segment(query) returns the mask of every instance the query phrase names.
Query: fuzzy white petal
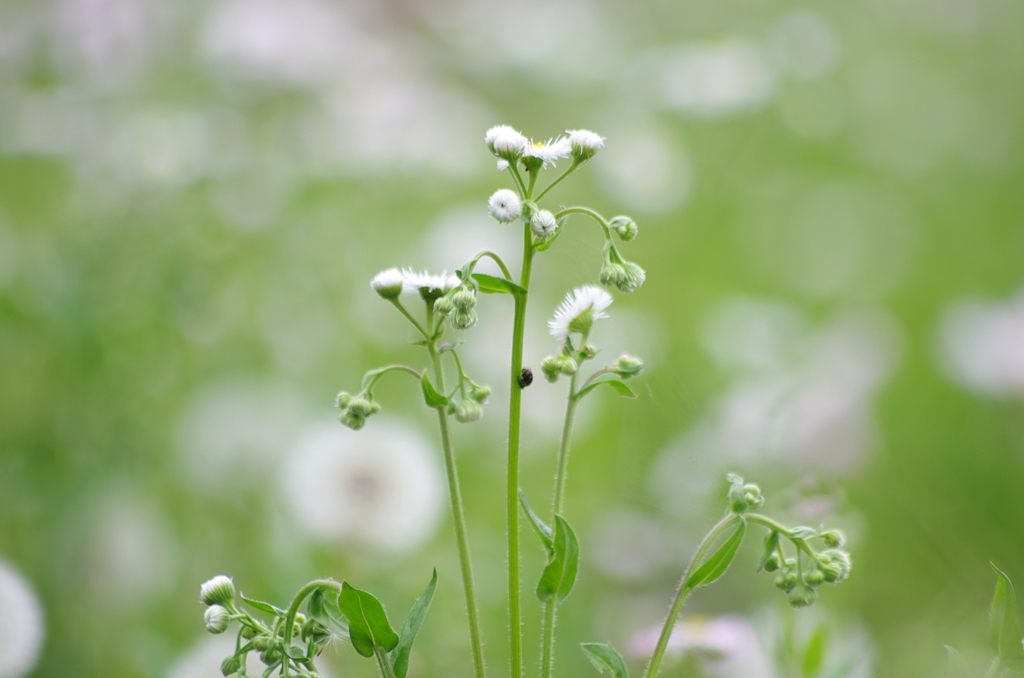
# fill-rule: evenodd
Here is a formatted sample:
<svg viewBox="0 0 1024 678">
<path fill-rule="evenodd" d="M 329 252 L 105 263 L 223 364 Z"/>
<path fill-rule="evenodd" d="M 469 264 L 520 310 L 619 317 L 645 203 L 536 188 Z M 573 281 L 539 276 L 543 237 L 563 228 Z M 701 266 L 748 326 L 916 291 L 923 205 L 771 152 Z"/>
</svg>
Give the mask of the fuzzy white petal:
<svg viewBox="0 0 1024 678">
<path fill-rule="evenodd" d="M 421 272 L 417 272 L 410 268 L 406 268 L 401 271 L 405 282 L 403 292 L 408 293 L 418 293 L 421 288 L 426 288 L 446 292 L 458 286 L 461 283 L 457 276 L 447 274 L 447 271 L 443 271 L 438 275 L 433 275 L 426 271 Z"/>
<path fill-rule="evenodd" d="M 550 164 L 554 167 L 556 159 L 568 157 L 572 151 L 572 144 L 568 137 L 559 137 L 543 143 L 528 144 L 523 153 L 523 157 L 534 157 L 542 160 L 544 165 Z"/>
<path fill-rule="evenodd" d="M 610 294 L 600 287 L 589 285 L 577 288 L 569 292 L 565 299 L 555 312 L 554 319 L 548 322 L 550 332 L 556 339 L 564 339 L 570 332 L 569 327 L 572 322 L 585 312 L 592 311 L 594 319 L 609 317 L 603 311 L 613 302 Z"/>
<path fill-rule="evenodd" d="M 501 222 L 512 222 L 519 218 L 522 213 L 522 204 L 520 198 L 514 191 L 507 189 L 500 189 L 491 196 L 488 201 L 488 208 L 492 217 Z"/>
</svg>

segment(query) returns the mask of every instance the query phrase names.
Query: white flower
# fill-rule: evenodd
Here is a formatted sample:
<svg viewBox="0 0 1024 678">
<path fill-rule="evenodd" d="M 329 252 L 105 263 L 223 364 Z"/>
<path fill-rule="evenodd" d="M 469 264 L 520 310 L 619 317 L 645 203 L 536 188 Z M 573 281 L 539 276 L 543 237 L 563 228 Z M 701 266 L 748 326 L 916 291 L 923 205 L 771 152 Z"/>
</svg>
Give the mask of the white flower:
<svg viewBox="0 0 1024 678">
<path fill-rule="evenodd" d="M 547 238 L 554 234 L 557 227 L 557 222 L 553 214 L 547 210 L 539 210 L 531 219 L 530 225 L 533 232 L 538 238 Z"/>
<path fill-rule="evenodd" d="M 359 544 L 381 550 L 396 552 L 415 550 L 436 528 L 444 507 L 444 479 L 433 449 L 418 433 L 386 419 L 377 426 L 355 432 L 332 422 L 314 425 L 292 447 L 281 475 L 285 496 L 298 523 L 312 536 L 324 539 Z"/>
<path fill-rule="evenodd" d="M 603 312 L 612 302 L 612 297 L 600 287 L 590 285 L 577 288 L 569 292 L 565 299 L 555 312 L 554 319 L 548 322 L 550 332 L 556 339 L 563 339 L 571 333 L 581 333 L 589 330 L 595 319 L 609 317 Z"/>
<path fill-rule="evenodd" d="M 235 593 L 232 579 L 225 575 L 218 575 L 201 584 L 200 598 L 201 602 L 207 605 L 225 605 L 234 599 Z"/>
<path fill-rule="evenodd" d="M 406 279 L 402 272 L 396 268 L 391 268 L 377 274 L 372 280 L 370 284 L 372 289 L 385 299 L 395 299 L 400 295 L 405 286 Z"/>
<path fill-rule="evenodd" d="M 528 143 L 526 137 L 516 130 L 508 126 L 496 126 L 487 131 L 485 138 L 486 143 L 491 152 L 507 161 L 514 161 L 521 155 Z"/>
<path fill-rule="evenodd" d="M 522 204 L 519 197 L 514 191 L 507 189 L 502 189 L 495 192 L 488 200 L 488 208 L 491 216 L 500 222 L 510 222 L 514 221 L 520 217 L 522 213 Z"/>
<path fill-rule="evenodd" d="M 567 130 L 573 154 L 583 160 L 590 159 L 604 144 L 605 138 L 601 137 L 595 133 L 587 130 Z"/>
<path fill-rule="evenodd" d="M 567 158 L 572 152 L 572 144 L 569 138 L 563 137 L 558 138 L 542 143 L 536 143 L 528 145 L 523 153 L 523 158 L 536 158 L 542 160 L 542 167 L 548 164 L 555 165 L 555 160 L 559 158 Z"/>
<path fill-rule="evenodd" d="M 443 292 L 447 292 L 460 285 L 460 281 L 456 275 L 448 275 L 446 271 L 442 271 L 439 275 L 433 275 L 425 271 L 419 273 L 409 268 L 405 268 L 402 272 L 405 282 L 405 286 L 402 292 L 411 293 L 418 293 L 421 289 L 436 290 Z"/>
<path fill-rule="evenodd" d="M 13 678 L 28 674 L 37 662 L 44 635 L 43 612 L 37 596 L 28 582 L 6 562 L 0 560 L 0 678 Z"/>
</svg>

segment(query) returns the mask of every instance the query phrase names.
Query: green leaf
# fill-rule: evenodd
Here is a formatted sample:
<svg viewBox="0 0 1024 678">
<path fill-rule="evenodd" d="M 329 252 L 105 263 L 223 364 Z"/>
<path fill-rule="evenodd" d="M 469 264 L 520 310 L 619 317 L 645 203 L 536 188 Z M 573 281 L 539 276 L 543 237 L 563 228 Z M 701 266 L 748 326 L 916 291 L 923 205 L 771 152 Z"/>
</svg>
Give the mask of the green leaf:
<svg viewBox="0 0 1024 678">
<path fill-rule="evenodd" d="M 390 626 L 383 607 L 377 599 L 367 592 L 356 589 L 344 581 L 339 600 L 339 608 L 349 622 L 349 633 L 354 647 L 359 654 L 365 657 L 372 657 L 377 647 L 389 653 L 397 646 L 400 639 Z"/>
<path fill-rule="evenodd" d="M 481 273 L 473 273 L 472 277 L 480 292 L 485 293 L 507 293 L 515 295 L 525 295 L 526 291 L 520 286 L 508 280 Z"/>
<path fill-rule="evenodd" d="M 399 641 L 391 656 L 392 667 L 396 678 L 405 678 L 408 671 L 410 654 L 413 643 L 430 605 L 437 583 L 437 573 L 435 567 L 432 578 L 423 594 L 416 601 L 410 611 L 399 633 Z"/>
<path fill-rule="evenodd" d="M 322 588 L 318 588 L 312 592 L 307 600 L 307 611 L 310 617 L 315 619 L 326 626 L 330 632 L 342 636 L 349 635 L 349 626 L 338 605 L 338 595 L 332 591 Z"/>
<path fill-rule="evenodd" d="M 1024 660 L 1024 650 L 1021 643 L 1021 635 L 1018 622 L 1015 596 L 1012 584 L 1006 574 L 990 563 L 997 576 L 997 583 L 991 607 L 989 636 L 992 652 L 1005 663 L 1011 660 Z"/>
<path fill-rule="evenodd" d="M 520 503 L 526 514 L 534 530 L 542 542 L 549 555 L 552 551 L 553 547 L 552 536 L 552 530 L 532 509 L 527 501 L 524 491 L 520 487 L 519 492 Z"/>
<path fill-rule="evenodd" d="M 818 531 L 813 528 L 805 526 L 798 526 L 790 529 L 788 536 L 792 539 L 809 539 L 818 536 Z"/>
<path fill-rule="evenodd" d="M 590 662 L 599 672 L 610 671 L 614 678 L 629 678 L 628 669 L 622 655 L 609 643 L 581 643 L 581 648 Z"/>
<path fill-rule="evenodd" d="M 578 563 L 579 551 L 576 536 L 566 521 L 560 516 L 556 515 L 552 549 L 549 560 L 543 571 L 536 590 L 536 595 L 540 600 L 545 602 L 555 595 L 560 602 L 568 595 L 574 585 L 578 571 Z"/>
<path fill-rule="evenodd" d="M 325 606 L 323 595 L 323 589 L 317 588 L 311 593 L 307 599 L 307 612 L 310 617 L 319 620 L 326 617 Z"/>
<path fill-rule="evenodd" d="M 250 606 L 254 608 L 269 614 L 274 615 L 282 619 L 286 617 L 285 611 L 268 603 L 248 598 L 241 594 L 238 596 Z"/>
<path fill-rule="evenodd" d="M 434 408 L 447 406 L 449 402 L 448 398 L 436 391 L 430 381 L 425 369 L 422 374 L 421 381 L 422 388 L 425 401 L 428 407 Z"/>
<path fill-rule="evenodd" d="M 745 531 L 745 522 L 741 517 L 738 527 L 730 536 L 688 579 L 685 585 L 689 590 L 693 590 L 701 586 L 709 584 L 724 574 L 734 557 L 742 541 Z"/>
<path fill-rule="evenodd" d="M 603 385 L 607 385 L 617 392 L 621 396 L 636 399 L 638 396 L 634 393 L 630 387 L 620 380 L 613 379 L 595 382 L 580 390 L 575 397 L 577 401 L 595 389 Z"/>
<path fill-rule="evenodd" d="M 780 540 L 780 535 L 778 531 L 772 530 L 766 539 L 763 553 L 757 567 L 756 572 L 762 571 L 765 565 L 777 548 Z"/>
<path fill-rule="evenodd" d="M 286 654 L 293 659 L 306 659 L 306 652 L 299 647 L 294 645 L 290 646 L 286 649 Z"/>
<path fill-rule="evenodd" d="M 822 667 L 825 655 L 828 638 L 828 627 L 824 626 L 819 626 L 814 632 L 808 642 L 803 654 L 801 669 L 802 676 L 805 678 L 811 678 L 819 673 Z"/>
<path fill-rule="evenodd" d="M 562 233 L 563 227 L 567 220 L 569 215 L 566 215 L 557 220 L 557 228 L 553 236 L 534 247 L 535 251 L 539 252 L 546 251 Z"/>
<path fill-rule="evenodd" d="M 966 678 L 971 678 L 971 674 L 967 668 L 966 664 L 959 652 L 950 646 L 944 645 L 947 655 L 950 673 L 951 678 L 958 676 L 962 676 Z"/>
</svg>

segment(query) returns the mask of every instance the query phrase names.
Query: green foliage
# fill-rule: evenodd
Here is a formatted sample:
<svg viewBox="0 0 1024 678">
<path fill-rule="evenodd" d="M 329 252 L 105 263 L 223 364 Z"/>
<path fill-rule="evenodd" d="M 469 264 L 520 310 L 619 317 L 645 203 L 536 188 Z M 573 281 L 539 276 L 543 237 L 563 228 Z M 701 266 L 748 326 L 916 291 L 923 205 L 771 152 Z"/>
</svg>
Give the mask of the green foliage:
<svg viewBox="0 0 1024 678">
<path fill-rule="evenodd" d="M 423 594 L 417 599 L 410 611 L 399 633 L 399 641 L 392 653 L 391 659 L 394 672 L 396 678 L 405 678 L 408 671 L 410 652 L 416 636 L 430 606 L 437 584 L 437 572 L 435 567 L 431 580 Z"/>
<path fill-rule="evenodd" d="M 745 534 L 746 524 L 741 517 L 736 529 L 732 533 L 721 545 L 684 583 L 684 588 L 691 590 L 711 583 L 723 575 L 728 568 L 736 554 Z"/>
<path fill-rule="evenodd" d="M 629 678 L 628 668 L 621 654 L 609 643 L 582 643 L 581 648 L 588 659 L 599 672 L 609 671 L 614 678 Z"/>
<path fill-rule="evenodd" d="M 537 597 L 542 601 L 547 601 L 554 595 L 560 601 L 567 597 L 575 583 L 578 571 L 579 549 L 576 537 L 573 531 L 566 521 L 560 516 L 556 516 L 551 550 L 549 554 L 549 560 L 543 571 L 539 582 L 536 588 Z"/>
<path fill-rule="evenodd" d="M 355 650 L 364 657 L 372 657 L 378 649 L 389 653 L 399 644 L 399 637 L 390 626 L 382 604 L 370 593 L 356 589 L 344 581 L 339 599 L 339 608 L 348 620 L 350 637 Z"/>
</svg>

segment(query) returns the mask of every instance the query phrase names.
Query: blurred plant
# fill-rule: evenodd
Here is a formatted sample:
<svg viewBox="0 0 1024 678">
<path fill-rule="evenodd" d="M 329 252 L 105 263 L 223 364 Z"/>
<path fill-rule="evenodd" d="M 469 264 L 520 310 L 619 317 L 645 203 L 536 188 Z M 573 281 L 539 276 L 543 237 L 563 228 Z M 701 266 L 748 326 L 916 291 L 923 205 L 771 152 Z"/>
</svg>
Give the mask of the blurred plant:
<svg viewBox="0 0 1024 678">
<path fill-rule="evenodd" d="M 994 656 L 983 678 L 996 678 L 1007 672 L 1018 673 L 1024 672 L 1024 642 L 1022 638 L 1017 615 L 1017 606 L 1013 586 L 1008 576 L 993 564 L 991 565 L 997 576 L 996 586 L 990 610 L 989 643 Z M 952 647 L 946 646 L 952 674 L 958 678 L 972 676 L 960 654 Z"/>
<path fill-rule="evenodd" d="M 372 393 L 386 373 L 408 374 L 418 381 L 426 405 L 436 411 L 446 469 L 476 677 L 485 678 L 482 635 L 463 504 L 449 417 L 461 423 L 479 421 L 491 390 L 467 376 L 458 351 L 461 342 L 444 341 L 445 329 L 469 330 L 477 324 L 477 294 L 510 294 L 513 301 L 512 351 L 508 385 L 510 393 L 506 493 L 510 676 L 523 677 L 519 505 L 541 541 L 547 561 L 534 592 L 543 605 L 540 675 L 545 678 L 552 676 L 557 609 L 574 587 L 579 567 L 579 543 L 563 512 L 572 426 L 578 404 L 602 385 L 625 397 L 637 397 L 625 382 L 643 371 L 643 360 L 626 354 L 581 379 L 582 366 L 601 352 L 589 339 L 595 323 L 614 300 L 606 290 L 589 284 L 570 291 L 549 322 L 550 333 L 562 343 L 558 352 L 542 361 L 541 372 L 550 383 L 565 375 L 569 380 L 565 416 L 558 451 L 549 523 L 532 510 L 518 483 L 522 393 L 534 380 L 532 369 L 523 366 L 525 318 L 534 258 L 552 247 L 572 215 L 584 215 L 598 224 L 604 239 L 598 281 L 625 294 L 637 290 L 647 280 L 643 267 L 622 257 L 613 238 L 629 243 L 638 235 L 637 224 L 626 215 L 608 219 L 588 207 L 574 206 L 551 212 L 538 204 L 551 190 L 601 150 L 605 139 L 590 131 L 576 130 L 537 144 L 509 126 L 498 126 L 487 131 L 484 142 L 497 159 L 498 169 L 509 173 L 515 189 L 499 189 L 488 200 L 488 211 L 498 223 L 523 223 L 523 257 L 517 282 L 500 256 L 490 250 L 478 253 L 452 275 L 391 268 L 374 277 L 370 287 L 409 321 L 419 335 L 411 343 L 426 350 L 430 366 L 421 370 L 400 363 L 367 371 L 358 393 L 339 392 L 337 399 L 342 424 L 359 431 L 380 408 Z M 225 675 L 245 676 L 245 656 L 256 650 L 267 667 L 263 674 L 316 676 L 313 659 L 332 635 L 348 635 L 359 655 L 376 658 L 383 678 L 404 678 L 411 644 L 429 605 L 437 575 L 414 606 L 400 635 L 392 630 L 379 600 L 345 582 L 318 579 L 300 590 L 286 611 L 242 596 L 244 603 L 275 617 L 273 624 L 264 623 L 235 608 L 232 580 L 220 575 L 203 586 L 207 629 L 212 633 L 223 633 L 232 621 L 241 622 L 236 651 L 221 667 Z M 771 518 L 750 512 L 764 504 L 759 487 L 730 473 L 727 514 L 702 541 L 684 573 L 645 674 L 647 678 L 656 677 L 675 621 L 690 591 L 717 580 L 728 568 L 751 522 L 769 528 L 759 569 L 778 573 L 776 583 L 794 608 L 813 604 L 819 584 L 843 581 L 851 564 L 840 533 L 804 527 L 787 528 Z M 625 661 L 610 644 L 584 643 L 583 650 L 598 669 L 610 669 L 617 678 L 626 677 Z M 536 190 L 539 173 L 561 159 L 571 159 L 569 167 L 542 190 Z M 425 305 L 419 317 L 404 307 L 401 295 L 417 295 Z M 443 358 L 449 355 L 457 376 L 455 387 L 446 386 Z M 501 277 L 475 271 L 485 257 L 498 267 Z M 730 536 L 708 557 L 708 550 L 727 532 Z M 818 552 L 810 543 L 820 538 L 827 548 Z M 783 551 L 783 538 L 792 544 L 793 557 Z M 306 615 L 298 613 L 305 600 Z"/>
</svg>

